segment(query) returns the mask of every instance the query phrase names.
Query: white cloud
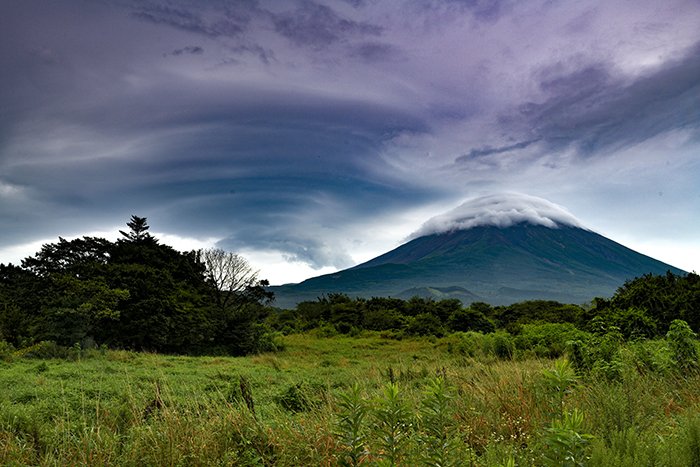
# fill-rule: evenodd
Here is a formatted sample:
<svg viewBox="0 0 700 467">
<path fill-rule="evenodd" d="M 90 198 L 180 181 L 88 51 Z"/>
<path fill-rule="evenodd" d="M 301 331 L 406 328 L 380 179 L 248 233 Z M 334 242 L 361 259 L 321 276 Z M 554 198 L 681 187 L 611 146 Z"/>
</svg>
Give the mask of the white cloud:
<svg viewBox="0 0 700 467">
<path fill-rule="evenodd" d="M 15 198 L 23 194 L 23 189 L 18 186 L 0 181 L 0 198 L 5 198 L 9 199 L 11 198 Z"/>
<path fill-rule="evenodd" d="M 310 277 L 331 273 L 338 270 L 332 267 L 313 268 L 305 262 L 299 261 L 291 261 L 286 258 L 284 254 L 274 251 L 248 250 L 244 250 L 239 253 L 247 259 L 251 266 L 258 271 L 258 275 L 259 279 L 268 280 L 271 285 L 280 285 L 290 283 L 298 283 Z"/>
<path fill-rule="evenodd" d="M 460 230 L 465 230 L 473 227 L 490 225 L 500 227 L 508 227 L 515 224 L 524 222 L 554 228 L 560 225 L 583 227 L 580 221 L 563 207 L 541 198 L 517 193 L 502 193 L 475 198 L 468 201 L 448 212 L 431 218 L 409 237 L 411 238 Z"/>
<path fill-rule="evenodd" d="M 214 248 L 219 239 L 215 238 L 206 238 L 202 239 L 198 238 L 180 236 L 172 234 L 160 233 L 153 233 L 153 236 L 157 238 L 162 244 L 168 245 L 179 251 L 189 251 L 210 248 Z"/>
<path fill-rule="evenodd" d="M 40 240 L 23 244 L 15 245 L 0 249 L 0 264 L 11 264 L 20 265 L 22 260 L 23 259 L 34 254 L 40 249 L 42 245 L 51 241 L 52 240 Z"/>
</svg>

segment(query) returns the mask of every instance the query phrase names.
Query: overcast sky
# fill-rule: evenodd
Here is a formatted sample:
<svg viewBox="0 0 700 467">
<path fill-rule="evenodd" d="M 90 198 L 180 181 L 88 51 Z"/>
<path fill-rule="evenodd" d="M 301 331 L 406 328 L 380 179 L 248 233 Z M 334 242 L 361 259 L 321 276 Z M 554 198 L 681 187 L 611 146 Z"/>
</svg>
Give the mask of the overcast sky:
<svg viewBox="0 0 700 467">
<path fill-rule="evenodd" d="M 244 254 L 273 283 L 289 282 L 354 265 L 395 247 L 431 217 L 459 206 L 466 199 L 506 191 L 541 197 L 567 208 L 583 225 L 614 240 L 686 270 L 700 270 L 700 3 L 696 0 L 507 1 L 457 0 L 232 1 L 158 0 L 3 0 L 0 4 L 0 262 L 16 262 L 59 236 L 101 235 L 114 238 L 132 214 L 147 217 L 153 233 L 182 250 L 213 245 Z"/>
</svg>

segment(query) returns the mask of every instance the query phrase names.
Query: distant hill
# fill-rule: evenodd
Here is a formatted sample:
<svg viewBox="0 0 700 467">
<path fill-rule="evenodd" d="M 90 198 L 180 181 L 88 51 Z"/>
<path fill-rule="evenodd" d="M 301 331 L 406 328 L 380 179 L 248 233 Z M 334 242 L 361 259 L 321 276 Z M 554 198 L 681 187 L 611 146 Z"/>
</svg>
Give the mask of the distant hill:
<svg viewBox="0 0 700 467">
<path fill-rule="evenodd" d="M 419 236 L 391 251 L 360 265 L 335 273 L 312 278 L 298 284 L 273 287 L 278 307 L 292 307 L 302 300 L 313 300 L 325 294 L 339 292 L 361 297 L 386 296 L 409 298 L 414 295 L 438 298 L 457 298 L 466 304 L 476 301 L 483 301 L 496 305 L 535 299 L 547 299 L 570 303 L 584 303 L 597 296 L 608 297 L 627 280 L 647 273 L 662 274 L 668 271 L 684 275 L 682 270 L 634 251 L 607 238 L 584 228 L 566 218 L 566 223 L 558 222 L 555 214 L 544 220 L 513 215 L 512 204 L 500 202 L 510 217 L 507 223 L 500 218 L 466 228 L 454 230 L 455 223 L 438 223 L 446 230 Z M 530 206 L 520 211 L 530 213 Z"/>
</svg>

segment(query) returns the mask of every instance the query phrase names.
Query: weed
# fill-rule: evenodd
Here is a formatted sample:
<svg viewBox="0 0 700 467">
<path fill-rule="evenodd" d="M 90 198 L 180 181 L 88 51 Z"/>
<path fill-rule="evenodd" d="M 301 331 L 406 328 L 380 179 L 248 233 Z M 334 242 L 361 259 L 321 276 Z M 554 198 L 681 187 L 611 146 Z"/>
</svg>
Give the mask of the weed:
<svg viewBox="0 0 700 467">
<path fill-rule="evenodd" d="M 587 450 L 588 446 L 593 436 L 590 434 L 582 432 L 584 416 L 578 409 L 574 409 L 573 411 L 564 415 L 562 419 L 557 419 L 552 422 L 549 428 L 547 428 L 544 440 L 546 448 L 544 455 L 544 460 L 547 465 L 566 467 L 584 467 L 589 457 Z"/>
<path fill-rule="evenodd" d="M 345 449 L 342 455 L 340 465 L 351 466 L 355 467 L 361 463 L 368 453 L 366 447 L 367 439 L 366 428 L 364 422 L 368 414 L 368 405 L 361 397 L 361 391 L 360 387 L 357 383 L 352 386 L 348 392 L 339 394 L 339 405 L 341 410 L 338 416 L 338 435 L 341 445 Z"/>
<path fill-rule="evenodd" d="M 420 438 L 422 448 L 420 456 L 425 466 L 444 467 L 463 465 L 463 460 L 460 454 L 463 444 L 458 437 L 454 419 L 453 405 L 450 390 L 443 377 L 437 377 L 429 382 L 422 401 L 420 415 L 420 426 L 422 434 Z"/>
<path fill-rule="evenodd" d="M 247 378 L 243 376 L 240 376 L 239 381 L 239 386 L 241 395 L 244 401 L 246 406 L 255 419 L 257 419 L 251 387 L 251 385 Z"/>
<path fill-rule="evenodd" d="M 413 427 L 411 420 L 411 413 L 405 404 L 397 383 L 386 383 L 383 391 L 384 397 L 378 401 L 378 405 L 372 414 L 374 418 L 373 434 L 375 435 L 380 457 L 390 466 L 400 465 L 401 460 L 407 455 L 406 449 L 408 445 L 410 431 Z"/>
<path fill-rule="evenodd" d="M 576 375 L 568 360 L 560 360 L 555 363 L 554 369 L 548 369 L 541 371 L 547 383 L 555 392 L 555 396 L 557 403 L 556 414 L 558 419 L 562 420 L 564 413 L 564 403 L 565 397 L 576 383 Z"/>
</svg>

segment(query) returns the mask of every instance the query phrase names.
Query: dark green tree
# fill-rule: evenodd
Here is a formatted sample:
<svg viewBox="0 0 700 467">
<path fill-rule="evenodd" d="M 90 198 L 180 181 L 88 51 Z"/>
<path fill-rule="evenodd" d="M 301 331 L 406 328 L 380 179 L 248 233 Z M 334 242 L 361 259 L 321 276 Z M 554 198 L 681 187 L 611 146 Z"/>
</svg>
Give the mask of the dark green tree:
<svg viewBox="0 0 700 467">
<path fill-rule="evenodd" d="M 198 252 L 181 252 L 161 243 L 148 232 L 147 218 L 132 216 L 126 232 L 122 231 L 122 238 L 114 243 L 101 238 L 86 237 L 69 241 L 60 237 L 57 243 L 43 245 L 40 251 L 22 262 L 22 266 L 0 265 L 0 337 L 19 347 L 41 340 L 51 340 L 63 345 L 94 342 L 122 348 L 181 353 L 199 353 L 223 349 L 238 354 L 258 350 L 265 330 L 258 322 L 264 318 L 270 295 L 265 281 L 249 281 L 238 289 L 218 290 Z"/>
<path fill-rule="evenodd" d="M 658 323 L 658 333 L 662 335 L 667 332 L 672 321 L 676 319 L 683 319 L 693 330 L 700 330 L 700 276 L 694 273 L 690 273 L 684 276 L 676 275 L 669 272 L 664 275 L 656 275 L 648 274 L 628 281 L 616 291 L 615 295 L 609 300 L 598 299 L 592 312 L 596 315 L 604 315 L 615 310 L 625 310 L 633 308 L 644 311 L 647 316 Z"/>
<path fill-rule="evenodd" d="M 41 295 L 45 289 L 44 280 L 38 278 L 30 272 L 18 266 L 0 264 L 0 332 L 1 338 L 18 347 L 31 340 L 33 322 L 37 319 L 41 305 Z"/>
<path fill-rule="evenodd" d="M 131 219 L 127 224 L 130 230 L 127 232 L 120 230 L 120 234 L 124 236 L 127 241 L 136 243 L 145 242 L 157 242 L 157 240 L 147 232 L 150 228 L 147 223 L 147 218 L 132 215 Z"/>
<path fill-rule="evenodd" d="M 489 333 L 495 331 L 495 326 L 483 313 L 470 307 L 471 308 L 455 310 L 449 317 L 448 324 L 449 328 L 454 331 L 460 331 L 464 332 L 471 331 L 475 331 L 485 333 Z"/>
</svg>

